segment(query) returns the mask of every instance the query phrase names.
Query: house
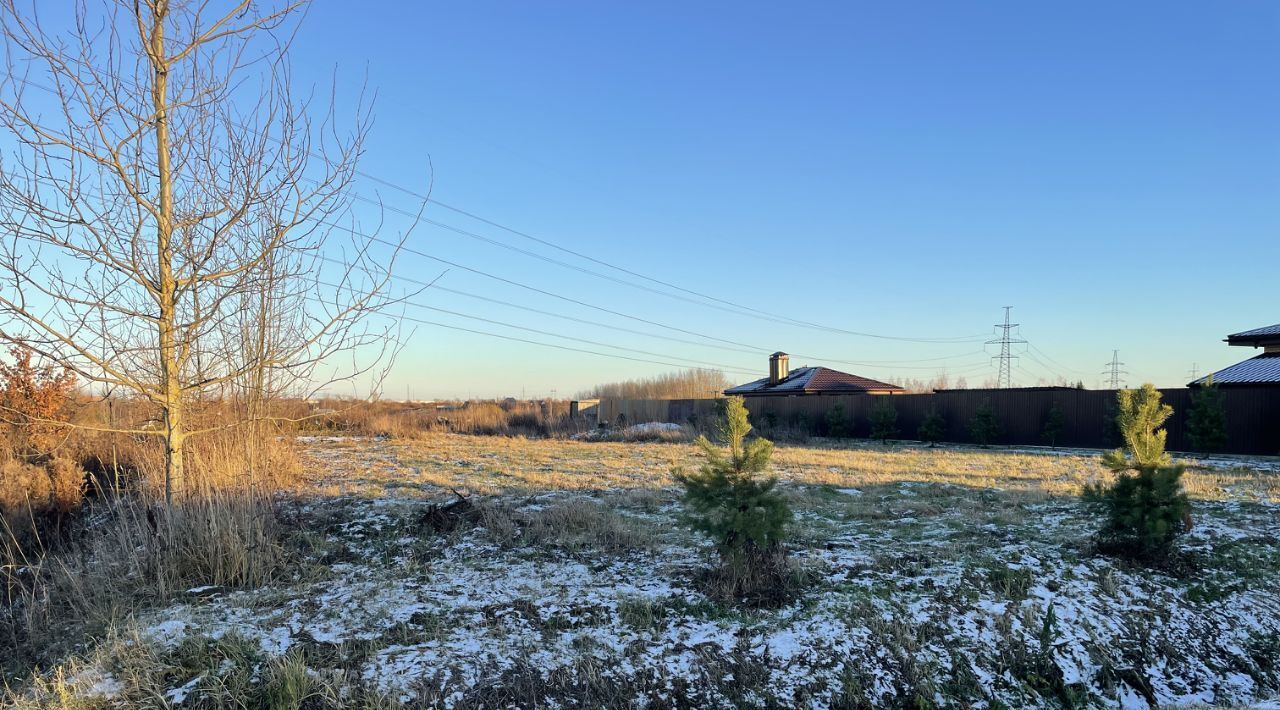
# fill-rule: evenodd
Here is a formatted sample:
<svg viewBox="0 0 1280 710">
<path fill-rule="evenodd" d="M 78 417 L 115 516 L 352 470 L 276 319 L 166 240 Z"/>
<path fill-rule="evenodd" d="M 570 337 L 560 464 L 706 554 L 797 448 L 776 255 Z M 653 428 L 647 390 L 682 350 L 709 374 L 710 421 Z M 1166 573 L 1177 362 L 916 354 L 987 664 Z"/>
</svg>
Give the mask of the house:
<svg viewBox="0 0 1280 710">
<path fill-rule="evenodd" d="M 1204 384 L 1212 377 L 1213 384 L 1226 387 L 1237 386 L 1280 386 L 1280 323 L 1229 335 L 1225 340 L 1231 346 L 1249 346 L 1263 349 L 1262 353 L 1252 358 L 1218 371 L 1189 383 L 1188 387 L 1194 387 Z"/>
<path fill-rule="evenodd" d="M 793 396 L 827 394 L 897 394 L 905 392 L 902 387 L 823 367 L 802 367 L 789 370 L 789 356 L 781 351 L 770 355 L 768 377 L 724 390 L 726 395 L 738 395 L 746 397 L 775 396 Z"/>
</svg>

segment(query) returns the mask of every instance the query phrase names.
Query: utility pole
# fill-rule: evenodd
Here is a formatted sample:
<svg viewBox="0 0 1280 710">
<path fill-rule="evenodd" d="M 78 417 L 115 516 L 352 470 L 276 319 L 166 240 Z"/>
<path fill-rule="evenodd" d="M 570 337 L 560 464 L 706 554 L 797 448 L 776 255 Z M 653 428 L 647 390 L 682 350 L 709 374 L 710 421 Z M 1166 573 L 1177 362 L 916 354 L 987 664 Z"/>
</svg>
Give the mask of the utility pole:
<svg viewBox="0 0 1280 710">
<path fill-rule="evenodd" d="M 1121 376 L 1129 374 L 1128 372 L 1122 369 L 1124 363 L 1118 360 L 1118 350 L 1113 350 L 1113 356 L 1111 361 L 1105 366 L 1108 368 L 1101 373 L 1107 380 L 1109 385 L 1109 389 L 1120 389 L 1125 383 Z"/>
<path fill-rule="evenodd" d="M 1011 306 L 1005 306 L 1004 323 L 993 326 L 1002 331 L 999 338 L 987 341 L 987 345 L 997 344 L 1001 346 L 1000 354 L 991 359 L 999 361 L 999 369 L 997 383 L 998 388 L 1012 388 L 1011 363 L 1017 357 L 1011 354 L 1011 345 L 1026 343 L 1025 339 L 1012 337 L 1012 331 L 1020 325 L 1010 322 Z"/>
</svg>

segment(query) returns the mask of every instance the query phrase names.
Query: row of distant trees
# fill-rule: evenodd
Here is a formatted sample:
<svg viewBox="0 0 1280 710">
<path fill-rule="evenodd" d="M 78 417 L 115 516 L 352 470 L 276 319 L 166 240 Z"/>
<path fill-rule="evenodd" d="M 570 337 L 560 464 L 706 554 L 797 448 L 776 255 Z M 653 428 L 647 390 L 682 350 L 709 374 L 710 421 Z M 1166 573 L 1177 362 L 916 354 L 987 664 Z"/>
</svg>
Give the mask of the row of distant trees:
<svg viewBox="0 0 1280 710">
<path fill-rule="evenodd" d="M 720 370 L 702 369 L 690 369 L 682 371 L 661 374 L 656 376 L 602 384 L 580 392 L 577 398 L 584 399 L 608 398 L 629 399 L 689 399 L 715 397 L 734 384 Z"/>
<path fill-rule="evenodd" d="M 984 389 L 995 389 L 998 385 L 996 378 L 987 378 L 976 384 L 972 384 L 963 376 L 953 378 L 944 372 L 934 377 L 926 380 L 917 378 L 890 378 L 889 382 L 902 387 L 909 393 L 928 393 L 938 390 L 961 390 L 973 388 Z M 1054 379 L 1039 379 L 1034 386 L 1074 387 L 1084 389 L 1083 381 L 1070 381 L 1062 377 Z"/>
</svg>

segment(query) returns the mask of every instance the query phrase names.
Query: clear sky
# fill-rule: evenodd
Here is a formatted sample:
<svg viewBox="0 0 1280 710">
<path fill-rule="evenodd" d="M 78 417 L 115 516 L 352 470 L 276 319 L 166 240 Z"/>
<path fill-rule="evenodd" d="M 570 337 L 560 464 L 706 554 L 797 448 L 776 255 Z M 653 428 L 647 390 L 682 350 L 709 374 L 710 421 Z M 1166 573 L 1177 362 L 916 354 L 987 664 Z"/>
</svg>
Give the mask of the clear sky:
<svg viewBox="0 0 1280 710">
<path fill-rule="evenodd" d="M 1220 341 L 1227 334 L 1280 320 L 1280 4 L 1273 2 L 839 2 L 821 3 L 421 2 L 318 0 L 306 18 L 292 57 L 300 81 L 326 86 L 336 70 L 339 102 L 354 100 L 364 78 L 377 93 L 376 120 L 362 168 L 380 178 L 422 190 L 434 165 L 434 198 L 596 259 L 730 302 L 827 326 L 817 329 L 741 315 L 623 285 L 423 224 L 412 236 L 414 249 L 687 333 L 629 320 L 452 268 L 440 286 L 579 318 L 705 344 L 680 343 L 542 315 L 439 290 L 418 297 L 426 305 L 660 355 L 637 354 L 409 307 L 408 316 L 544 342 L 681 365 L 690 360 L 733 366 L 737 382 L 764 375 L 769 350 L 796 352 L 792 364 L 824 364 L 872 377 L 930 377 L 945 369 L 976 384 L 995 374 L 982 342 L 907 342 L 855 336 L 834 329 L 923 338 L 989 337 L 1006 304 L 1034 349 L 1019 360 L 1014 380 L 1022 385 L 1058 375 L 1093 386 L 1116 348 L 1132 383 L 1184 384 L 1194 363 L 1208 371 L 1251 356 Z M 558 350 L 419 324 L 388 383 L 385 397 L 569 395 L 596 382 L 652 375 L 673 367 Z M 430 219 L 620 279 L 639 280 L 433 205 Z M 418 279 L 439 275 L 439 263 L 406 254 L 400 273 Z M 410 209 L 412 198 L 365 179 L 358 190 Z M 404 221 L 388 213 L 387 232 Z"/>
</svg>

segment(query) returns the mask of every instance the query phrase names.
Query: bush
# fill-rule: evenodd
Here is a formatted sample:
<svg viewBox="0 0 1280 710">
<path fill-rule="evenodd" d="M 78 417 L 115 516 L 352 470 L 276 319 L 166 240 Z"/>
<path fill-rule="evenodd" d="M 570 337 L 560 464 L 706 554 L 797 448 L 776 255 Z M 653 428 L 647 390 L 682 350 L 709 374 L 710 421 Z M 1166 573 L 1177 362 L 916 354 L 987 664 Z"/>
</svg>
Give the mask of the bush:
<svg viewBox="0 0 1280 710">
<path fill-rule="evenodd" d="M 826 425 L 826 435 L 833 438 L 845 438 L 852 435 L 852 428 L 842 405 L 837 403 L 828 410 L 825 417 Z"/>
<path fill-rule="evenodd" d="M 48 455 L 65 440 L 70 430 L 64 423 L 68 420 L 67 408 L 74 390 L 76 379 L 72 373 L 49 366 L 41 367 L 32 364 L 33 351 L 19 346 L 12 346 L 9 351 L 13 364 L 0 364 L 0 420 L 8 424 L 8 443 L 14 453 L 21 456 Z"/>
<path fill-rule="evenodd" d="M 974 442 L 984 447 L 988 446 L 1000 436 L 1000 425 L 990 400 L 985 400 L 975 413 L 969 424 L 969 432 Z"/>
<path fill-rule="evenodd" d="M 1173 412 L 1172 408 L 1160 402 L 1160 393 L 1152 384 L 1144 384 L 1140 390 L 1120 390 L 1117 394 L 1117 423 L 1126 444 L 1125 449 L 1118 449 L 1104 454 L 1103 463 L 1118 475 L 1111 487 L 1086 487 L 1085 499 L 1101 504 L 1107 514 L 1107 520 L 1098 536 L 1100 550 L 1107 553 L 1139 560 L 1158 561 L 1167 559 L 1176 537 L 1190 528 L 1190 505 L 1180 483 L 1185 466 L 1174 462 L 1165 450 L 1166 432 L 1161 428 Z"/>
<path fill-rule="evenodd" d="M 1213 382 L 1211 374 L 1205 383 L 1192 391 L 1187 424 L 1188 437 L 1192 446 L 1196 451 L 1209 452 L 1218 451 L 1224 447 L 1227 440 L 1226 415 L 1222 392 Z"/>
<path fill-rule="evenodd" d="M 896 436 L 899 432 L 897 425 L 898 414 L 895 405 L 888 396 L 882 396 L 873 407 L 870 414 L 871 430 L 871 438 L 884 442 Z"/>
<path fill-rule="evenodd" d="M 65 457 L 58 457 L 45 464 L 37 464 L 11 459 L 0 466 L 0 545 L 15 543 L 23 547 L 36 543 L 43 534 L 60 526 L 63 519 L 80 508 L 84 498 L 86 474 L 78 463 Z"/>
<path fill-rule="evenodd" d="M 1056 448 L 1057 442 L 1060 435 L 1065 426 L 1065 414 L 1056 400 L 1055 400 L 1046 414 L 1044 421 L 1042 433 L 1042 440 L 1052 447 Z"/>
<path fill-rule="evenodd" d="M 745 441 L 751 429 L 742 397 L 732 397 L 726 401 L 726 416 L 720 427 L 720 437 L 729 445 L 726 453 L 704 436 L 697 441 L 707 460 L 693 473 L 677 468 L 672 474 L 685 488 L 684 502 L 690 510 L 687 518 L 694 528 L 713 537 L 722 563 L 722 577 L 733 580 L 730 591 L 734 597 L 767 595 L 784 574 L 778 571 L 785 569 L 785 556 L 782 544 L 792 513 L 784 498 L 776 492 L 777 476 L 763 476 L 773 450 L 772 442 L 762 438 Z"/>
<path fill-rule="evenodd" d="M 942 439 L 945 435 L 946 431 L 946 423 L 944 418 L 936 409 L 930 408 L 926 414 L 918 429 L 917 435 L 920 440 L 928 443 L 932 446 Z"/>
</svg>

